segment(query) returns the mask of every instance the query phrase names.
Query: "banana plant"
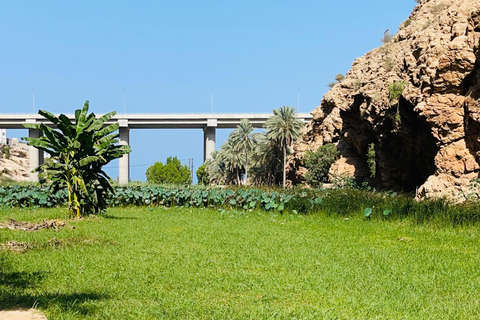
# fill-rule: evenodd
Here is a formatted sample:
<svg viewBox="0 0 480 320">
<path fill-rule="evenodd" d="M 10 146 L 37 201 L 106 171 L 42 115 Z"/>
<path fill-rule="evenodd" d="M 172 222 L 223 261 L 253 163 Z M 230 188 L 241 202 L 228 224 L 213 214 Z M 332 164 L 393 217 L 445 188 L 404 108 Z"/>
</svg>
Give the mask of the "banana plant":
<svg viewBox="0 0 480 320">
<path fill-rule="evenodd" d="M 98 118 L 92 113 L 88 114 L 89 104 L 87 100 L 82 109 L 75 110 L 75 120 L 73 124 L 66 115 L 60 113 L 58 117 L 47 111 L 41 109 L 38 113 L 50 121 L 57 128 L 52 128 L 43 123 L 24 124 L 24 128 L 40 130 L 44 135 L 39 138 L 24 137 L 28 144 L 49 154 L 50 158 L 43 164 L 33 170 L 39 172 L 40 183 L 49 183 L 53 193 L 66 188 L 68 197 L 67 204 L 70 215 L 77 218 L 86 214 L 95 214 L 105 210 L 107 205 L 106 198 L 109 192 L 115 193 L 109 181 L 110 177 L 101 168 L 111 161 L 131 152 L 130 146 L 117 145 L 119 133 L 115 133 L 119 128 L 118 122 L 106 126 L 106 122 L 117 113 L 113 111 Z"/>
</svg>

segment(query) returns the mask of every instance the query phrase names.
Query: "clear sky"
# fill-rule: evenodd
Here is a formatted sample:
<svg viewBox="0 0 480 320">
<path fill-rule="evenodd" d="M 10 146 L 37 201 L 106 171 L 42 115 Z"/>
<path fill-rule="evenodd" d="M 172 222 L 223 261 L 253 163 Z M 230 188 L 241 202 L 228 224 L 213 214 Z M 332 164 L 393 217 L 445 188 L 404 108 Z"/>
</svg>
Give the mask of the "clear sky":
<svg viewBox="0 0 480 320">
<path fill-rule="evenodd" d="M 32 88 L 35 95 L 35 112 L 42 108 L 54 113 L 71 113 L 89 99 L 91 111 L 99 114 L 114 110 L 124 113 L 124 96 L 126 113 L 210 113 L 212 88 L 214 100 L 214 113 L 267 113 L 282 106 L 297 106 L 298 95 L 300 112 L 309 112 L 319 105 L 335 75 L 349 70 L 354 59 L 381 45 L 380 40 L 388 27 L 394 34 L 402 21 L 406 20 L 416 4 L 413 0 L 329 1 L 316 0 L 194 1 L 157 1 L 85 0 L 79 1 L 20 0 L 2 2 L 0 13 L 0 113 L 33 113 Z M 195 169 L 203 162 L 203 130 L 142 130 L 130 131 L 131 153 L 131 179 L 144 181 L 146 168 L 155 161 L 165 161 L 169 155 L 177 156 L 185 164 L 193 157 Z M 226 140 L 229 130 L 217 130 L 217 149 Z M 26 136 L 26 130 L 8 130 L 7 137 Z M 109 172 L 114 179 L 118 174 L 118 162 L 110 165 Z"/>
</svg>

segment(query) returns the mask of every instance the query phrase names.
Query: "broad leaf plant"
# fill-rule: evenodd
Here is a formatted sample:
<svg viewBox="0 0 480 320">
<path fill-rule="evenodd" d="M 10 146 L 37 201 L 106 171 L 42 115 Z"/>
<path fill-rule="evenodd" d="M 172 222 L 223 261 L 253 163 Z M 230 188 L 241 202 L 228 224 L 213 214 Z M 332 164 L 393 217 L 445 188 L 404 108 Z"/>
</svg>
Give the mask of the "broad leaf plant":
<svg viewBox="0 0 480 320">
<path fill-rule="evenodd" d="M 63 188 L 67 190 L 68 200 L 68 210 L 72 218 L 88 214 L 96 214 L 105 210 L 107 205 L 106 198 L 109 192 L 115 193 L 109 181 L 110 177 L 101 168 L 111 161 L 132 151 L 128 145 L 117 145 L 119 133 L 115 133 L 119 127 L 119 123 L 105 124 L 117 113 L 113 111 L 98 118 L 92 113 L 88 114 L 89 104 L 87 100 L 82 109 L 75 110 L 75 120 L 73 124 L 66 115 L 60 113 L 58 117 L 47 111 L 41 109 L 38 113 L 47 119 L 53 124 L 53 128 L 43 123 L 33 123 L 23 124 L 26 128 L 39 130 L 44 134 L 39 138 L 24 137 L 28 144 L 49 154 L 50 158 L 33 171 L 39 173 L 40 183 L 48 183 L 53 193 Z"/>
</svg>

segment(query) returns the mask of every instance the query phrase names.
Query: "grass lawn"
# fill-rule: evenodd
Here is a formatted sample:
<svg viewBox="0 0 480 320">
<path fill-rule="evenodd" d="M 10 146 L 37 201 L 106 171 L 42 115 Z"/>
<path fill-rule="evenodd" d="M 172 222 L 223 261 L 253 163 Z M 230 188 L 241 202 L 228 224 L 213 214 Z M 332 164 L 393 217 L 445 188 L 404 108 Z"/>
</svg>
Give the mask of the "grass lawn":
<svg viewBox="0 0 480 320">
<path fill-rule="evenodd" d="M 286 216 L 252 212 L 244 215 L 233 212 L 228 214 L 206 209 L 125 208 L 109 210 L 107 216 L 72 222 L 57 232 L 51 229 L 33 232 L 0 229 L 0 244 L 12 240 L 30 243 L 30 249 L 23 253 L 0 250 L 0 310 L 35 306 L 43 310 L 49 319 L 480 319 L 480 226 L 436 229 L 433 225 L 416 226 L 407 220 L 389 221 L 369 221 L 359 217 L 346 219 L 321 215 L 304 216 Z M 64 218 L 60 210 L 9 209 L 0 211 L 0 222 L 12 218 L 25 221 L 40 221 L 46 218 Z"/>
</svg>

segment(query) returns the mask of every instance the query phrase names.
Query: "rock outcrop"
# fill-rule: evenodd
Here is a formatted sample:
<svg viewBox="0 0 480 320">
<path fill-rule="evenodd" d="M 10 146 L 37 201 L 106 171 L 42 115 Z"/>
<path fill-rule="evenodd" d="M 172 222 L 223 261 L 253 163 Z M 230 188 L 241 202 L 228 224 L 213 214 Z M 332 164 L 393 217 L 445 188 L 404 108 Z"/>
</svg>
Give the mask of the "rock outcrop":
<svg viewBox="0 0 480 320">
<path fill-rule="evenodd" d="M 0 179 L 5 178 L 16 181 L 29 181 L 29 162 L 28 153 L 24 150 L 23 146 L 19 146 L 15 145 L 10 148 L 10 154 L 8 159 L 5 158 L 5 145 L 0 145 Z"/>
<path fill-rule="evenodd" d="M 342 156 L 331 168 L 331 174 L 347 174 L 367 180 L 375 186 L 388 189 L 408 191 L 419 191 L 426 196 L 438 195 L 462 190 L 472 178 L 478 177 L 480 164 L 480 0 L 423 0 L 401 26 L 398 32 L 392 39 L 353 62 L 352 67 L 342 82 L 334 86 L 324 97 L 319 107 L 312 111 L 314 118 L 304 129 L 301 140 L 296 143 L 288 165 L 288 177 L 294 183 L 302 182 L 305 169 L 301 160 L 306 150 L 314 151 L 324 143 L 336 143 Z M 375 147 L 376 176 L 372 179 L 367 163 L 367 150 L 372 143 Z"/>
</svg>

